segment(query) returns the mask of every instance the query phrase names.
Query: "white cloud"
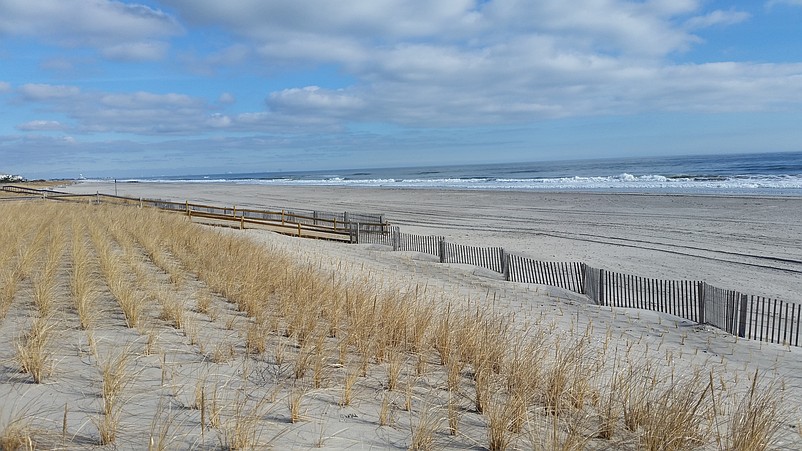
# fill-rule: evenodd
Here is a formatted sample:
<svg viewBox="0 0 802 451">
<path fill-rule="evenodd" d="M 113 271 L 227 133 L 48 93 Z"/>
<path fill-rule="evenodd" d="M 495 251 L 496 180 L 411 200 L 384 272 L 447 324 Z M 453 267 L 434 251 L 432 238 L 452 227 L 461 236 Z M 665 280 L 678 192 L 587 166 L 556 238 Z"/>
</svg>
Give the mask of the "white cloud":
<svg viewBox="0 0 802 451">
<path fill-rule="evenodd" d="M 206 120 L 206 124 L 210 127 L 217 128 L 225 128 L 229 127 L 232 123 L 231 118 L 225 115 L 219 114 L 213 114 Z"/>
<path fill-rule="evenodd" d="M 340 67 L 356 81 L 344 90 L 296 87 L 269 93 L 267 100 L 271 122 L 282 116 L 328 119 L 375 120 L 407 124 L 466 124 L 476 120 L 491 123 L 591 114 L 631 111 L 645 97 L 632 84 L 671 85 L 671 80 L 661 79 L 672 72 L 668 57 L 700 42 L 686 22 L 696 27 L 733 24 L 748 17 L 735 11 L 704 13 L 702 0 L 655 0 L 640 2 L 621 0 L 578 0 L 572 3 L 559 0 L 496 0 L 481 3 L 465 0 L 432 1 L 424 0 L 391 0 L 331 2 L 318 0 L 308 2 L 241 0 L 222 2 L 214 0 L 164 0 L 187 22 L 217 27 L 249 40 L 265 64 L 309 65 L 332 64 Z M 241 115 L 241 125 L 253 117 Z"/>
<path fill-rule="evenodd" d="M 691 18 L 684 24 L 690 29 L 699 29 L 717 25 L 731 25 L 743 22 L 749 19 L 751 15 L 745 12 L 732 10 L 728 11 L 717 10 L 704 15 Z"/>
<path fill-rule="evenodd" d="M 802 6 L 802 0 L 770 0 L 766 3 L 767 7 L 772 7 L 776 5 Z"/>
<path fill-rule="evenodd" d="M 543 119 L 602 114 L 629 114 L 646 111 L 746 111 L 791 107 L 802 102 L 802 69 L 796 65 L 758 65 L 750 63 L 676 65 L 672 57 L 702 42 L 693 31 L 704 27 L 734 25 L 749 19 L 747 12 L 706 10 L 704 0 L 575 0 L 494 0 L 486 3 L 469 0 L 388 0 L 331 2 L 327 0 L 300 2 L 293 0 L 163 0 L 188 24 L 227 32 L 223 38 L 211 40 L 220 47 L 187 50 L 179 63 L 205 75 L 242 68 L 257 74 L 288 68 L 295 73 L 328 64 L 345 74 L 342 89 L 306 78 L 291 85 L 254 95 L 265 99 L 266 111 L 222 111 L 237 100 L 228 92 L 211 101 L 180 94 L 82 92 L 77 87 L 31 84 L 18 88 L 20 100 L 47 103 L 50 110 L 67 116 L 81 131 L 156 134 L 202 133 L 208 128 L 247 132 L 313 127 L 338 128 L 349 122 L 365 121 L 421 126 L 524 123 Z M 30 2 L 0 0 L 0 6 L 7 6 L 20 25 L 0 18 L 0 31 L 58 36 L 95 45 L 108 58 L 146 60 L 162 58 L 167 50 L 165 40 L 181 30 L 171 16 L 153 8 L 100 0 L 34 0 Z M 91 5 L 92 24 L 62 24 L 63 5 Z M 36 21 L 21 14 L 25 3 L 44 18 Z M 49 34 L 38 29 L 49 23 L 59 30 Z"/>
<path fill-rule="evenodd" d="M 143 91 L 128 93 L 85 92 L 74 86 L 39 84 L 27 84 L 17 88 L 18 98 L 14 101 L 20 104 L 35 102 L 39 110 L 63 115 L 75 122 L 75 132 L 94 133 L 177 134 L 203 133 L 215 109 L 202 99 L 175 93 L 160 94 Z M 30 129 L 40 126 L 51 125 L 34 121 L 27 123 L 26 127 Z"/>
<path fill-rule="evenodd" d="M 17 90 L 25 100 L 36 101 L 48 101 L 74 98 L 80 94 L 80 89 L 74 86 L 42 84 L 24 84 Z"/>
<path fill-rule="evenodd" d="M 255 50 L 251 47 L 245 44 L 237 43 L 202 55 L 192 52 L 183 52 L 180 56 L 180 60 L 183 65 L 191 71 L 203 75 L 212 75 L 222 68 L 229 68 L 247 64 L 253 59 Z"/>
<path fill-rule="evenodd" d="M 0 81 L 0 93 L 8 92 L 11 91 L 11 87 L 10 83 L 6 82 Z"/>
<path fill-rule="evenodd" d="M 57 121 L 41 120 L 34 120 L 21 124 L 17 125 L 16 128 L 21 131 L 58 131 L 65 130 L 66 126 Z"/>
<path fill-rule="evenodd" d="M 443 0 L 435 2 L 427 0 L 373 0 L 368 2 L 355 0 L 339 2 L 323 0 L 310 0 L 303 2 L 291 0 L 273 0 L 268 2 L 259 0 L 235 0 L 224 2 L 213 0 L 165 0 L 162 2 L 179 10 L 182 17 L 194 23 L 221 25 L 259 39 L 270 38 L 277 33 L 293 32 L 326 35 L 348 34 L 356 36 L 368 35 L 402 37 L 442 34 L 462 24 L 465 17 L 471 15 L 475 5 L 474 0 Z"/>
<path fill-rule="evenodd" d="M 365 101 L 356 96 L 351 95 L 343 90 L 328 90 L 315 86 L 310 86 L 302 88 L 293 88 L 271 93 L 267 101 L 269 107 L 280 112 L 309 112 L 317 110 L 346 116 L 365 107 Z"/>
<path fill-rule="evenodd" d="M 143 59 L 147 60 L 163 56 L 165 43 L 159 41 L 181 33 L 182 29 L 174 19 L 164 12 L 144 5 L 107 0 L 0 0 L 0 35 L 27 36 L 41 39 L 60 46 L 71 47 L 86 46 L 96 48 L 104 55 L 119 59 Z"/>
<path fill-rule="evenodd" d="M 224 104 L 232 104 L 236 103 L 236 99 L 234 95 L 230 93 L 226 92 L 224 92 L 219 96 L 218 101 L 219 103 Z"/>
<path fill-rule="evenodd" d="M 168 46 L 165 42 L 151 41 L 145 41 L 143 42 L 137 42 L 123 43 L 106 47 L 101 50 L 101 54 L 107 58 L 116 60 L 131 61 L 151 61 L 163 59 L 167 55 Z"/>
</svg>

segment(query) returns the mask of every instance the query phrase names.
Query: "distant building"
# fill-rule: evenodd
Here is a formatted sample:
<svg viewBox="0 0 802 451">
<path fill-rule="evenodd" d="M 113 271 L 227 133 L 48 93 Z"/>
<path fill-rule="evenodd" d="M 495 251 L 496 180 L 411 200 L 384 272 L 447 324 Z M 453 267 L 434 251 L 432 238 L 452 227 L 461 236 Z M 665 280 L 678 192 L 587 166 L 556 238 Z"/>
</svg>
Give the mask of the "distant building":
<svg viewBox="0 0 802 451">
<path fill-rule="evenodd" d="M 0 174 L 0 182 L 19 182 L 24 181 L 24 178 L 18 175 L 10 175 Z"/>
</svg>

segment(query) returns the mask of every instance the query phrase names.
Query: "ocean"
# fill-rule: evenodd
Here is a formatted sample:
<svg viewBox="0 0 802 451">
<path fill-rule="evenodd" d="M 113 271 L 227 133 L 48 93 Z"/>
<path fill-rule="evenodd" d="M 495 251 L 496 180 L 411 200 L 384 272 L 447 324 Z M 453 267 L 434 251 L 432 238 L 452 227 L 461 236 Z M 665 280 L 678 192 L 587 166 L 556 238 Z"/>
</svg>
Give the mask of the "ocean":
<svg viewBox="0 0 802 451">
<path fill-rule="evenodd" d="M 779 195 L 802 196 L 802 152 L 775 153 L 604 159 L 495 164 L 450 165 L 417 167 L 342 170 L 209 174 L 131 179 L 125 181 L 217 183 L 229 183 L 295 186 L 342 186 L 363 187 L 492 190 L 559 191 L 613 192 L 684 194 Z"/>
</svg>

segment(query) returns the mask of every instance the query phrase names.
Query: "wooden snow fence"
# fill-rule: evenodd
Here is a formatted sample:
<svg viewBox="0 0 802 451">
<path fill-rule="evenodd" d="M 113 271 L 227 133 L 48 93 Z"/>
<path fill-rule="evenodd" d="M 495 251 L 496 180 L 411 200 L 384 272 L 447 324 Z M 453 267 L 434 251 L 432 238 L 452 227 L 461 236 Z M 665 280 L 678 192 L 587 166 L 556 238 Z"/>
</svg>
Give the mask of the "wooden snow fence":
<svg viewBox="0 0 802 451">
<path fill-rule="evenodd" d="M 448 242 L 443 240 L 440 244 L 440 250 L 439 254 L 441 263 L 450 263 L 467 264 L 488 269 L 496 272 L 503 273 L 505 257 L 504 250 L 500 247 L 478 247 L 461 245 Z"/>
<path fill-rule="evenodd" d="M 641 309 L 667 313 L 693 321 L 700 322 L 699 282 L 684 280 L 663 280 L 643 277 L 597 269 L 586 265 L 584 269 L 584 278 L 585 294 L 597 304 L 606 306 Z"/>
<path fill-rule="evenodd" d="M 760 296 L 748 295 L 736 291 L 717 288 L 701 281 L 700 288 L 703 298 L 703 306 L 704 322 L 737 336 L 755 340 L 792 346 L 800 346 L 800 326 L 802 326 L 802 305 Z"/>
<path fill-rule="evenodd" d="M 513 254 L 508 254 L 508 280 L 516 282 L 541 284 L 566 289 L 577 293 L 584 294 L 583 279 L 583 269 L 584 265 L 578 262 L 555 262 L 534 260 Z"/>
<path fill-rule="evenodd" d="M 443 240 L 443 236 L 429 236 L 403 233 L 399 231 L 394 239 L 393 245 L 394 245 L 393 249 L 399 251 L 409 251 L 425 253 L 439 257 L 440 253 L 440 244 Z"/>
<path fill-rule="evenodd" d="M 758 296 L 748 296 L 734 291 L 717 288 L 701 281 L 656 279 L 614 272 L 592 267 L 584 263 L 541 261 L 506 252 L 503 248 L 466 246 L 447 242 L 443 237 L 405 234 L 396 227 L 388 227 L 385 233 L 371 232 L 360 229 L 358 242 L 382 244 L 401 250 L 424 252 L 438 257 L 442 263 L 461 263 L 482 267 L 504 274 L 505 280 L 522 283 L 532 283 L 552 286 L 583 294 L 598 305 L 614 307 L 641 309 L 665 313 L 696 322 L 713 326 L 740 337 L 799 347 L 802 324 L 802 305 Z"/>
</svg>

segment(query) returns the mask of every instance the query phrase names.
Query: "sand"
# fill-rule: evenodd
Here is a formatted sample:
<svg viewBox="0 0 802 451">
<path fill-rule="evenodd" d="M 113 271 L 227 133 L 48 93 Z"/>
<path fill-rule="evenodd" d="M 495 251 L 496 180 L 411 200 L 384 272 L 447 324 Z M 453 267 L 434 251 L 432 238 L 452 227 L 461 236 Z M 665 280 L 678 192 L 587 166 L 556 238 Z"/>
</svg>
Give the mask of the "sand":
<svg viewBox="0 0 802 451">
<path fill-rule="evenodd" d="M 606 194 L 397 190 L 327 187 L 269 187 L 249 185 L 120 183 L 116 188 L 119 195 L 248 207 L 294 208 L 381 213 L 405 232 L 442 235 L 454 243 L 499 247 L 534 258 L 559 261 L 582 261 L 601 268 L 650 277 L 701 280 L 723 287 L 800 303 L 802 198 L 616 195 Z M 665 314 L 594 306 L 581 296 L 548 287 L 506 282 L 491 272 L 464 265 L 441 265 L 430 256 L 406 252 L 393 252 L 384 246 L 356 245 L 293 238 L 256 230 L 230 231 L 260 243 L 296 254 L 329 270 L 345 265 L 384 284 L 407 283 L 425 287 L 446 302 L 477 303 L 510 315 L 521 329 L 530 323 L 551 324 L 555 334 L 594 329 L 600 343 L 610 336 L 614 347 L 634 347 L 663 357 L 681 371 L 697 368 L 714 371 L 721 384 L 743 383 L 754 372 L 783 379 L 785 403 L 789 408 L 778 449 L 802 449 L 798 427 L 802 418 L 802 349 L 738 339 L 712 328 L 700 326 Z M 376 427 L 379 396 L 372 396 L 366 383 L 360 403 L 347 408 L 331 407 L 330 393 L 312 394 L 305 406 L 309 420 L 297 425 L 287 423 L 284 411 L 270 415 L 279 426 L 265 437 L 277 449 L 309 449 L 321 444 L 328 449 L 405 448 L 409 445 L 410 423 L 402 414 L 395 428 Z M 25 406 L 25 399 L 50 397 L 49 417 L 56 421 L 65 401 L 88 411 L 96 399 L 82 398 L 79 388 L 97 382 L 87 363 L 91 359 L 84 349 L 70 349 L 64 353 L 57 393 L 16 383 L 9 377 L 0 387 L 5 400 L 14 399 L 13 406 Z M 172 348 L 171 384 L 183 389 L 175 396 L 190 402 L 190 390 L 201 371 L 184 340 L 166 333 L 160 336 L 161 346 Z M 481 416 L 467 416 L 461 442 L 440 438 L 442 448 L 484 446 Z M 113 183 L 82 183 L 60 189 L 71 192 L 115 194 Z M 143 358 L 141 379 L 158 380 L 157 363 Z M 8 348 L 16 330 L 7 319 L 0 330 L 1 346 Z M 71 430 L 78 430 L 89 448 L 92 425 L 70 424 Z M 234 362 L 217 378 L 236 377 L 243 369 Z M 142 442 L 126 434 L 119 447 L 134 449 Z M 100 344 L 107 353 L 122 336 L 110 335 Z M 206 446 L 210 442 L 198 439 L 177 441 L 183 446 Z M 141 400 L 142 418 L 153 406 Z M 204 330 L 208 334 L 226 335 L 224 330 Z M 148 423 L 129 428 L 150 431 Z M 132 387 L 132 393 L 142 393 L 143 387 Z M 8 415 L 8 402 L 0 413 Z M 61 387 L 65 381 L 72 389 Z"/>
<path fill-rule="evenodd" d="M 538 259 L 557 261 L 582 261 L 596 267 L 650 278 L 701 280 L 726 289 L 802 303 L 802 198 L 713 196 L 604 194 L 388 189 L 332 187 L 269 187 L 255 185 L 118 183 L 116 190 L 121 195 L 167 199 L 224 205 L 384 213 L 388 221 L 401 227 L 403 232 L 440 235 L 455 243 L 478 246 L 499 246 L 510 252 Z M 82 183 L 65 189 L 69 192 L 114 194 L 114 183 Z"/>
</svg>

